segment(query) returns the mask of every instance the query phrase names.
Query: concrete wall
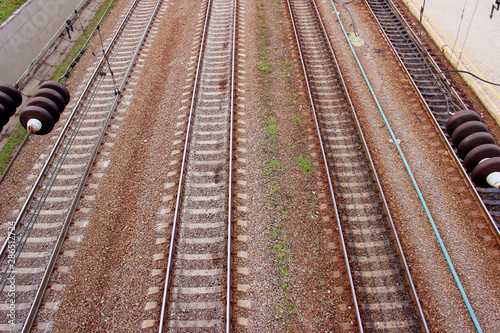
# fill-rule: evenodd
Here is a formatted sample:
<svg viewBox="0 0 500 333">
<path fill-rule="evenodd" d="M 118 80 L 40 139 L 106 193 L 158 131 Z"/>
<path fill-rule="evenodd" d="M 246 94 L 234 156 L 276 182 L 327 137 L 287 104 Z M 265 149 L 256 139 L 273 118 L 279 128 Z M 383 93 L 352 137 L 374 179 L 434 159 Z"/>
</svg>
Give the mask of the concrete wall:
<svg viewBox="0 0 500 333">
<path fill-rule="evenodd" d="M 7 20 L 0 27 L 0 82 L 12 84 L 18 80 L 33 60 L 57 32 L 67 19 L 79 5 L 82 0 L 29 0 L 21 7 Z"/>
</svg>

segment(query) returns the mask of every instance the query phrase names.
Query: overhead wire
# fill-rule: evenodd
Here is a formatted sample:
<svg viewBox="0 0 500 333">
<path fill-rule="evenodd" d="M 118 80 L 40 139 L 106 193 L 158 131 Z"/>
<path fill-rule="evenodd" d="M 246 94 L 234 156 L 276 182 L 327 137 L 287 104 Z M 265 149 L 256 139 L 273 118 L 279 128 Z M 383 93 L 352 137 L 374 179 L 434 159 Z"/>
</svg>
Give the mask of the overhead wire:
<svg viewBox="0 0 500 333">
<path fill-rule="evenodd" d="M 458 59 L 460 62 L 461 56 L 462 56 L 466 41 L 467 41 L 469 33 L 472 23 L 474 16 L 476 12 L 479 0 L 476 0 L 476 5 L 474 9 L 474 11 L 471 17 L 469 24 L 464 41 L 462 47 L 460 51 L 460 55 L 459 55 Z"/>
<path fill-rule="evenodd" d="M 84 28 L 80 18 L 80 23 L 82 30 L 82 34 L 85 36 L 86 40 L 82 47 L 80 49 L 76 56 L 72 60 L 66 69 L 63 75 L 58 80 L 60 83 L 63 79 L 67 79 L 71 73 L 71 69 L 75 66 L 87 49 L 87 47 L 90 47 L 92 51 L 92 55 L 96 55 L 95 51 L 90 43 L 90 39 L 94 36 L 95 32 L 98 28 L 103 20 L 110 10 L 115 1 L 110 1 L 107 7 L 104 11 L 101 17 L 97 23 L 96 27 L 89 35 Z M 77 12 L 75 10 L 75 15 L 79 16 Z"/>
<path fill-rule="evenodd" d="M 422 5 L 421 8 L 420 12 L 419 27 L 419 31 L 420 39 L 422 36 L 422 24 L 423 16 L 425 8 L 425 5 L 426 1 L 424 0 Z"/>
<path fill-rule="evenodd" d="M 465 0 L 464 7 L 463 5 L 462 12 L 460 18 L 459 23 L 456 34 L 455 39 L 454 43 L 453 41 L 453 46 L 451 52 L 453 55 L 457 44 L 459 35 L 460 35 L 461 26 L 463 21 L 464 16 L 466 7 L 467 5 L 467 0 Z M 450 67 L 451 63 L 451 59 L 449 59 L 448 64 L 446 69 L 448 69 Z"/>
<path fill-rule="evenodd" d="M 486 80 L 468 71 L 462 70 L 444 70 L 435 74 L 437 75 L 450 72 L 455 72 L 468 74 L 488 84 L 496 86 L 500 86 L 500 83 L 497 83 Z"/>
<path fill-rule="evenodd" d="M 78 20 L 80 17 L 79 13 L 75 10 L 76 19 L 77 19 L 80 24 L 81 30 L 82 28 L 82 33 L 88 41 L 91 38 L 87 35 L 86 30 L 84 27 L 81 19 L 79 20 Z M 93 48 L 92 44 L 89 44 L 89 46 L 92 52 L 92 55 L 95 56 L 95 50 Z"/>
<path fill-rule="evenodd" d="M 453 69 L 453 70 L 449 69 L 451 64 L 452 59 L 450 56 L 446 69 L 434 74 L 436 76 L 441 74 L 453 72 L 462 73 L 470 75 L 479 80 L 488 84 L 496 86 L 500 86 L 500 84 L 486 80 L 475 74 L 469 71 Z M 479 0 L 477 0 L 475 6 L 474 11 L 470 19 L 466 34 L 457 62 L 459 62 L 463 53 L 464 48 L 471 28 L 472 22 L 476 12 L 478 6 Z M 462 10 L 459 27 L 458 26 L 457 32 L 451 53 L 453 54 L 455 48 L 458 43 L 458 39 L 461 27 L 462 21 L 463 20 L 467 3 L 467 0 L 466 0 L 464 6 Z M 422 27 L 422 14 L 424 10 L 425 0 L 424 1 L 421 12 L 420 23 L 420 30 Z M 430 56 L 426 48 L 421 49 L 429 56 Z"/>
<path fill-rule="evenodd" d="M 120 93 L 118 86 L 115 79 L 114 74 L 111 67 L 111 64 L 107 55 L 106 54 L 104 44 L 102 38 L 99 25 L 98 27 L 97 25 L 97 29 L 99 36 L 101 44 L 102 54 L 103 52 L 103 57 L 105 60 L 112 78 L 113 86 L 115 95 L 119 95 Z M 101 72 L 101 75 L 105 75 L 106 74 L 105 72 Z"/>
<path fill-rule="evenodd" d="M 492 19 L 493 15 L 493 14 L 495 10 L 498 11 L 500 7 L 500 0 L 495 0 L 495 2 L 492 6 L 491 12 L 489 18 L 490 16 L 490 20 Z"/>
</svg>

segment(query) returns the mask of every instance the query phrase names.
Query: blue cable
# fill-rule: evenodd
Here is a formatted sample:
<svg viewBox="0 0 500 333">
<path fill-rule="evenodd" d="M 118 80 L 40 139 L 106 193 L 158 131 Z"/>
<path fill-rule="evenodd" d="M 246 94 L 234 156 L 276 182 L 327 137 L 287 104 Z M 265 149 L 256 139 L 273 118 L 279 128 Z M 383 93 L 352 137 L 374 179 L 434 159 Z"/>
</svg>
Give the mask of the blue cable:
<svg viewBox="0 0 500 333">
<path fill-rule="evenodd" d="M 360 62 L 348 37 L 344 28 L 338 12 L 332 0 L 330 0 L 343 32 L 346 39 L 364 78 L 373 98 L 390 134 L 408 173 L 431 225 L 445 258 L 451 272 L 466 306 L 477 331 L 481 333 L 483 332 L 465 292 L 458 276 L 456 272 L 443 242 L 422 194 L 414 177 L 403 153 L 384 113 L 372 88 Z"/>
</svg>

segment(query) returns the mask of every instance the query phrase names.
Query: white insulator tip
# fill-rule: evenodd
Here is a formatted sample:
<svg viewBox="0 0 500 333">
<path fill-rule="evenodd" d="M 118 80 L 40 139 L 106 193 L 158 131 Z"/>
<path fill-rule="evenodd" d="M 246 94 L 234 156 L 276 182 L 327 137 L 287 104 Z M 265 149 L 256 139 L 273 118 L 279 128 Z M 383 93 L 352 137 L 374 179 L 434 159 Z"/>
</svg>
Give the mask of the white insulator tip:
<svg viewBox="0 0 500 333">
<path fill-rule="evenodd" d="M 30 118 L 27 124 L 27 129 L 32 132 L 34 133 L 38 131 L 42 128 L 42 124 L 38 119 L 32 118 L 31 120 Z"/>
<path fill-rule="evenodd" d="M 498 189 L 499 187 L 500 189 L 500 172 L 493 172 L 487 176 L 486 179 L 487 183 L 491 186 Z"/>
</svg>

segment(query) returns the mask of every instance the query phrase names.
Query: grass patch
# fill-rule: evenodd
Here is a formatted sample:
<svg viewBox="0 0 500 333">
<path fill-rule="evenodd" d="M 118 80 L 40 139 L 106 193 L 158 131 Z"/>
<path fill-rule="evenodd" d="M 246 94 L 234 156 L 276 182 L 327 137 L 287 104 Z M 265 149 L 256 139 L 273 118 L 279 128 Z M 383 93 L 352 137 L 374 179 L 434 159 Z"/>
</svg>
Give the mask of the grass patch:
<svg viewBox="0 0 500 333">
<path fill-rule="evenodd" d="M 270 135 L 273 139 L 277 138 L 278 135 L 278 131 L 276 123 L 276 119 L 274 117 L 272 117 L 267 120 L 268 126 L 266 126 L 266 129 Z"/>
<path fill-rule="evenodd" d="M 26 2 L 28 0 L 1 0 L 0 3 L 0 23 L 2 23 L 9 17 L 13 14 L 15 10 L 16 10 Z"/>
<path fill-rule="evenodd" d="M 303 124 L 302 120 L 302 116 L 298 116 L 294 118 L 293 121 L 294 123 L 298 125 L 302 125 Z"/>
<path fill-rule="evenodd" d="M 302 156 L 297 157 L 297 159 L 296 159 L 304 171 L 308 173 L 312 171 L 313 169 L 311 163 L 311 161 L 309 157 L 305 157 L 301 155 Z"/>
<path fill-rule="evenodd" d="M 294 319 L 300 319 L 300 312 L 293 300 L 293 290 L 295 290 L 295 283 L 292 278 L 293 270 L 293 252 L 289 241 L 290 237 L 298 238 L 298 233 L 289 232 L 288 225 L 290 213 L 289 209 L 297 205 L 289 203 L 288 197 L 283 196 L 288 192 L 282 190 L 289 185 L 286 181 L 290 167 L 286 166 L 283 151 L 285 147 L 279 141 L 282 129 L 277 126 L 278 115 L 285 116 L 285 110 L 280 110 L 281 105 L 294 105 L 288 102 L 287 96 L 273 94 L 274 87 L 282 87 L 288 80 L 289 74 L 283 71 L 283 63 L 291 68 L 291 61 L 279 57 L 278 48 L 271 45 L 271 39 L 268 33 L 271 28 L 273 32 L 282 28 L 282 21 L 280 17 L 272 16 L 274 22 L 266 21 L 269 17 L 265 15 L 267 9 L 264 0 L 259 0 L 258 4 L 259 28 L 259 40 L 258 49 L 260 57 L 255 66 L 258 71 L 260 85 L 263 89 L 259 102 L 264 127 L 267 134 L 261 148 L 267 151 L 268 159 L 263 168 L 263 173 L 266 181 L 267 197 L 266 204 L 272 215 L 269 219 L 266 227 L 268 236 L 269 255 L 274 262 L 276 273 L 273 279 L 272 284 L 280 288 L 272 291 L 275 302 L 270 306 L 275 313 L 276 318 L 281 319 L 284 330 Z M 274 13 L 282 13 L 280 0 L 272 0 Z M 283 36 L 279 36 L 281 40 L 284 40 Z"/>
<path fill-rule="evenodd" d="M 80 35 L 75 44 L 72 48 L 67 54 L 65 58 L 55 69 L 50 79 L 53 80 L 57 80 L 62 77 L 66 76 L 66 79 L 70 77 L 73 71 L 74 67 L 82 55 L 86 52 L 88 46 L 84 46 L 87 42 L 87 36 L 95 29 L 102 19 L 106 17 L 111 9 L 115 6 L 117 0 L 108 0 L 104 2 L 90 22 L 86 29 L 84 34 Z M 95 50 L 96 53 L 99 50 Z"/>
<path fill-rule="evenodd" d="M 273 159 L 268 161 L 269 167 L 264 169 L 264 175 L 268 176 L 274 172 L 274 171 L 278 171 L 282 170 L 281 167 L 281 163 L 277 160 Z"/>
<path fill-rule="evenodd" d="M 281 314 L 282 312 L 283 314 L 284 308 L 279 305 L 275 306 L 271 306 L 271 308 L 272 310 L 277 312 Z"/>
<path fill-rule="evenodd" d="M 275 118 L 274 117 L 270 117 L 272 118 L 269 118 L 267 122 L 268 124 L 269 125 L 276 126 L 277 122 Z"/>
<path fill-rule="evenodd" d="M 311 202 L 310 205 L 310 209 L 308 213 L 309 216 L 314 219 L 316 217 L 316 213 L 317 207 L 315 203 L 313 202 Z"/>
<path fill-rule="evenodd" d="M 281 166 L 280 162 L 277 160 L 273 160 L 275 159 L 271 160 L 270 159 L 269 163 L 272 168 L 276 170 L 278 170 Z"/>
<path fill-rule="evenodd" d="M 271 70 L 267 64 L 262 61 L 261 61 L 257 63 L 257 68 L 262 74 L 266 74 L 271 72 Z"/>
<path fill-rule="evenodd" d="M 5 144 L 0 152 L 0 173 L 3 173 L 10 161 L 11 157 L 16 150 L 22 142 L 28 132 L 23 128 L 19 122 L 18 126 Z"/>
<path fill-rule="evenodd" d="M 288 236 L 286 232 L 279 226 L 274 228 L 273 228 L 271 233 L 270 238 L 273 242 L 271 249 L 276 256 L 277 261 L 279 269 L 279 273 L 282 278 L 287 278 L 289 273 L 288 270 L 288 263 L 290 260 L 291 250 L 290 252 L 288 241 Z M 285 291 L 287 291 L 288 285 L 287 281 L 282 281 L 280 284 Z"/>
<path fill-rule="evenodd" d="M 271 136 L 272 138 L 276 138 L 278 134 L 277 129 L 277 127 L 273 125 L 274 126 L 267 126 L 266 128 Z"/>
</svg>

